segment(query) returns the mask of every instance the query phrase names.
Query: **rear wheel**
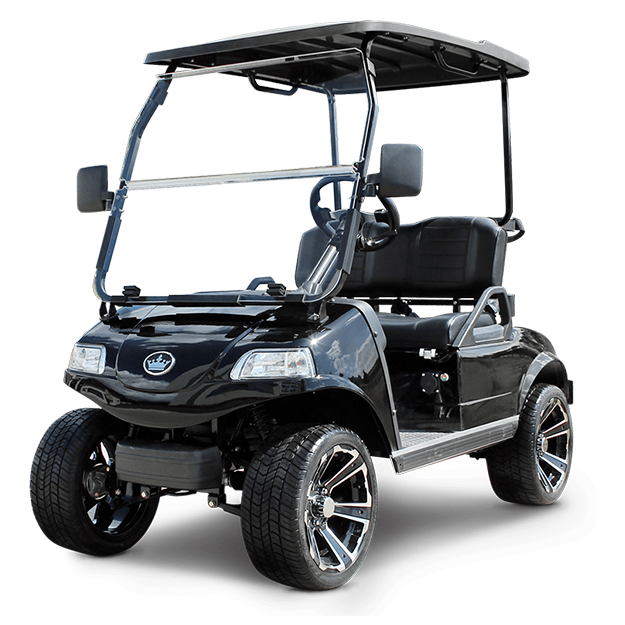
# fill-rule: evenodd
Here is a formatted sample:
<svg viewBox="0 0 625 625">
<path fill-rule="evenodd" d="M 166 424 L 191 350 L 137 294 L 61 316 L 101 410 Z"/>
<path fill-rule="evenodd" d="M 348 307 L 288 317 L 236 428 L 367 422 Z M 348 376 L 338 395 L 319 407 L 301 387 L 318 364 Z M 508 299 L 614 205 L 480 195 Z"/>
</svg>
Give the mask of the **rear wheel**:
<svg viewBox="0 0 625 625">
<path fill-rule="evenodd" d="M 317 590 L 335 588 L 347 582 L 360 567 L 370 544 L 377 512 L 377 488 L 372 461 L 364 443 L 351 431 L 338 426 L 324 425 L 309 428 L 287 437 L 256 454 L 247 472 L 242 495 L 242 527 L 245 544 L 252 562 L 261 573 L 274 581 L 298 588 Z"/>
<path fill-rule="evenodd" d="M 569 476 L 572 456 L 572 429 L 570 412 L 566 398 L 558 387 L 539 383 L 530 391 L 520 416 L 518 430 L 513 438 L 487 450 L 487 463 L 491 484 L 496 495 L 507 502 L 536 505 L 545 505 L 553 503 L 561 496 Z"/>
<path fill-rule="evenodd" d="M 44 534 L 53 542 L 63 547 L 90 555 L 108 555 L 122 552 L 136 544 L 149 528 L 158 507 L 158 498 L 142 500 L 139 485 L 128 483 L 118 483 L 115 474 L 115 451 L 117 442 L 125 436 L 128 426 L 99 409 L 82 409 L 70 412 L 55 422 L 45 434 L 36 452 L 31 471 L 31 502 L 36 519 Z"/>
</svg>

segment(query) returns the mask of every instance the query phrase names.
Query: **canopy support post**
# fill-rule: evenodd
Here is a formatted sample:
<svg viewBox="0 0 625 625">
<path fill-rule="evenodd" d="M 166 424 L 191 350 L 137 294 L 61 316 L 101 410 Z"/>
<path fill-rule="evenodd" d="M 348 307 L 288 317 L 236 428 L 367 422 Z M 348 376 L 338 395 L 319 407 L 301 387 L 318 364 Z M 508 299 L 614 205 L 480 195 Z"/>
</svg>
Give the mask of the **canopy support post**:
<svg viewBox="0 0 625 625">
<path fill-rule="evenodd" d="M 513 211 L 512 165 L 509 101 L 508 80 L 504 68 L 500 68 L 502 114 L 503 138 L 504 162 L 505 202 L 505 216 L 498 220 L 498 224 L 501 226 L 505 225 L 511 219 Z"/>
</svg>

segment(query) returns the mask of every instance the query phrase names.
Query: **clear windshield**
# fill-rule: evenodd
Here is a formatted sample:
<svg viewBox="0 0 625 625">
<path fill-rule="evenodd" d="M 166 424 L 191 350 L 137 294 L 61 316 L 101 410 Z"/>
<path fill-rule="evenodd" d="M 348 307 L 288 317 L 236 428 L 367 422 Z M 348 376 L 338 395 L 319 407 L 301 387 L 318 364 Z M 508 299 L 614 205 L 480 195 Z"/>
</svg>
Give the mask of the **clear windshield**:
<svg viewBox="0 0 625 625">
<path fill-rule="evenodd" d="M 159 108 L 144 133 L 124 209 L 123 222 L 107 280 L 108 293 L 120 293 L 124 285 L 135 284 L 147 295 L 245 289 L 255 277 L 268 276 L 292 289 L 296 287 L 294 276 L 301 233 L 315 227 L 309 204 L 310 192 L 320 177 L 307 169 L 352 164 L 360 159 L 368 109 L 368 97 L 360 52 L 355 51 L 341 54 L 340 62 L 324 63 L 316 58 L 255 69 L 252 85 L 247 71 L 234 75 L 223 73 L 191 76 L 172 80 L 165 104 Z M 292 172 L 287 179 L 229 183 L 242 177 L 230 174 L 302 169 L 304 178 Z M 195 187 L 164 183 L 173 188 L 135 189 L 141 180 L 202 178 Z M 335 210 L 333 184 L 322 191 L 321 205 Z M 353 183 L 341 183 L 341 208 L 349 207 Z M 290 91 L 294 81 L 298 88 L 290 96 L 267 91 L 272 90 Z M 339 134 L 334 142 L 331 121 L 334 115 Z"/>
</svg>

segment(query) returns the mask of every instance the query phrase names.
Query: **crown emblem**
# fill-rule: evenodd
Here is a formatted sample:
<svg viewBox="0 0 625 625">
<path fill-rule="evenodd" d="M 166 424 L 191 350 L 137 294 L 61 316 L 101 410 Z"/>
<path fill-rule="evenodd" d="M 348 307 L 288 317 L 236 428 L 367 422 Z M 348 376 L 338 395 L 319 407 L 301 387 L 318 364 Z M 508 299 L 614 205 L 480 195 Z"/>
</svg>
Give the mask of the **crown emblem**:
<svg viewBox="0 0 625 625">
<path fill-rule="evenodd" d="M 162 375 L 168 372 L 172 368 L 175 363 L 175 359 L 171 353 L 163 351 L 153 353 L 146 357 L 143 363 L 143 367 L 146 372 L 151 375 Z"/>
<path fill-rule="evenodd" d="M 151 371 L 161 372 L 169 365 L 171 361 L 167 358 L 163 359 L 163 355 L 161 353 L 157 359 L 147 360 L 147 368 Z"/>
</svg>

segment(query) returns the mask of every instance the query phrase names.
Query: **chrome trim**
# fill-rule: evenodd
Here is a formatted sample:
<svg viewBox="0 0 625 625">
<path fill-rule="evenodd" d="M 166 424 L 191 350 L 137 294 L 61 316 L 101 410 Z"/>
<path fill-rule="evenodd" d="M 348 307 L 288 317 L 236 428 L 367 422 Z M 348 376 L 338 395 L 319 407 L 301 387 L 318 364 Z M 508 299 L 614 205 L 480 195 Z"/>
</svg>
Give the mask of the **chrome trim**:
<svg viewBox="0 0 625 625">
<path fill-rule="evenodd" d="M 246 173 L 224 174 L 176 178 L 125 181 L 126 189 L 133 190 L 159 189 L 166 188 L 202 186 L 221 184 L 251 182 L 269 180 L 274 180 L 336 176 L 346 176 L 353 175 L 356 179 L 356 171 L 354 165 L 332 166 L 266 171 Z"/>
<path fill-rule="evenodd" d="M 501 394 L 480 398 L 475 400 L 471 400 L 466 402 L 462 402 L 458 405 L 465 407 L 474 405 L 488 401 L 502 398 L 508 396 L 512 395 L 512 391 L 506 392 Z"/>
</svg>

